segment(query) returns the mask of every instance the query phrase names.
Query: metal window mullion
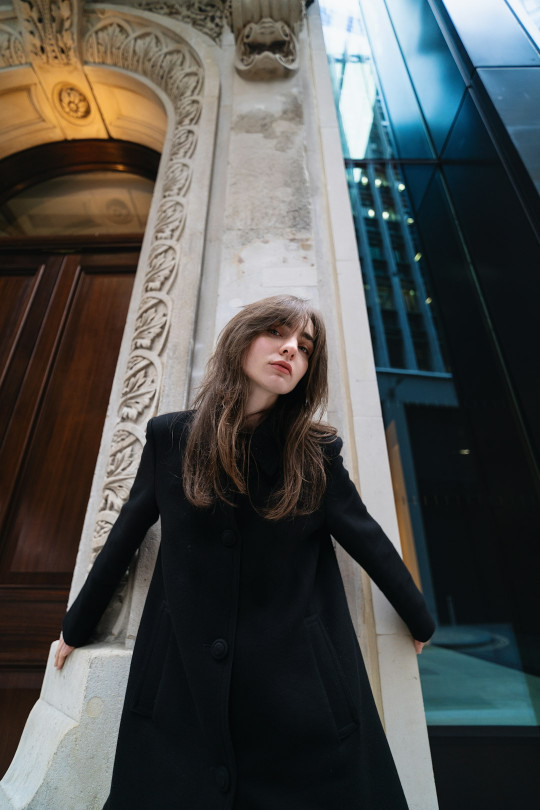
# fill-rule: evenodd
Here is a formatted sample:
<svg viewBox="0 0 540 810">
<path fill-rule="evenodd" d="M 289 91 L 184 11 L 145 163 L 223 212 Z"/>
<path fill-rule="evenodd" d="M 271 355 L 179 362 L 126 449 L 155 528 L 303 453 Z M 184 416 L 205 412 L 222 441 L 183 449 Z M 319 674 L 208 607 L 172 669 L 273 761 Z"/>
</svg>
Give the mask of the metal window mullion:
<svg viewBox="0 0 540 810">
<path fill-rule="evenodd" d="M 395 208 L 399 215 L 400 228 L 404 242 L 406 256 L 411 269 L 413 279 L 420 302 L 420 310 L 426 331 L 434 371 L 444 371 L 445 367 L 436 330 L 433 320 L 432 312 L 426 301 L 427 295 L 422 275 L 418 263 L 415 259 L 415 254 L 413 245 L 406 221 L 406 216 L 401 201 L 400 194 L 397 189 L 396 180 L 392 167 L 387 164 L 386 169 L 388 178 L 391 185 L 391 192 Z"/>
<path fill-rule="evenodd" d="M 367 171 L 374 203 L 374 208 L 382 239 L 384 253 L 389 272 L 389 277 L 391 285 L 399 324 L 402 334 L 406 368 L 417 369 L 417 362 L 409 323 L 403 299 L 399 275 L 386 222 L 382 216 L 383 210 L 381 196 L 378 188 L 375 184 L 376 174 L 374 165 L 368 165 Z"/>
<path fill-rule="evenodd" d="M 389 366 L 389 356 L 381 310 L 377 294 L 377 284 L 369 247 L 369 239 L 362 211 L 362 205 L 357 184 L 354 181 L 351 196 L 351 200 L 353 205 L 358 232 L 358 246 L 361 262 L 361 272 L 368 284 L 368 288 L 365 292 L 368 304 L 371 310 L 372 323 L 375 335 L 376 343 L 374 349 L 376 365 Z"/>
</svg>

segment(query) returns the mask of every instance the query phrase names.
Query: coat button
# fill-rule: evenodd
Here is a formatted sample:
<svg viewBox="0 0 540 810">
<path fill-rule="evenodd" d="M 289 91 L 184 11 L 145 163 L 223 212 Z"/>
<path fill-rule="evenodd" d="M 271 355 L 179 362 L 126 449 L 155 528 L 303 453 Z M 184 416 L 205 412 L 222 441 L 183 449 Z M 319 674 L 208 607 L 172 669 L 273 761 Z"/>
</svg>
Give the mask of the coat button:
<svg viewBox="0 0 540 810">
<path fill-rule="evenodd" d="M 227 656 L 228 650 L 228 646 L 227 642 L 223 639 L 216 639 L 211 646 L 211 653 L 212 657 L 216 660 L 221 660 Z"/>
<path fill-rule="evenodd" d="M 228 769 L 224 766 L 218 766 L 215 771 L 215 778 L 216 784 L 219 790 L 224 793 L 228 790 L 230 782 L 230 778 Z"/>
<path fill-rule="evenodd" d="M 237 538 L 235 532 L 229 529 L 227 529 L 222 533 L 221 538 L 223 545 L 227 547 L 231 547 L 235 545 L 237 541 Z"/>
</svg>

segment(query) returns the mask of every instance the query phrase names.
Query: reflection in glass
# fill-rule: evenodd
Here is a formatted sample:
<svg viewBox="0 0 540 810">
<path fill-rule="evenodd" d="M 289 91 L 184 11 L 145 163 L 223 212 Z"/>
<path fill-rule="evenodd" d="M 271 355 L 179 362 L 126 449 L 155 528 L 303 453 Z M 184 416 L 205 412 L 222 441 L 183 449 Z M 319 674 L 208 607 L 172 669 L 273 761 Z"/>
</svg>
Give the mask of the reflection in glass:
<svg viewBox="0 0 540 810">
<path fill-rule="evenodd" d="M 373 68 L 369 46 L 360 17 L 358 5 L 352 0 L 350 3 L 339 4 L 333 9 L 322 4 L 321 13 L 325 27 L 325 38 L 334 92 L 339 107 L 340 117 L 343 122 L 342 132 L 344 155 L 357 157 L 382 155 L 385 148 L 373 136 L 374 107 L 377 95 Z"/>
<path fill-rule="evenodd" d="M 506 0 L 510 5 L 531 37 L 540 49 L 540 0 Z"/>
<path fill-rule="evenodd" d="M 389 4 L 379 0 L 320 1 L 328 60 L 340 127 L 385 425 L 404 555 L 439 623 L 436 635 L 419 660 L 428 723 L 440 726 L 537 726 L 540 713 L 540 658 L 530 572 L 522 563 L 533 549 L 538 523 L 530 470 L 526 461 L 505 373 L 494 345 L 495 337 L 488 317 L 489 305 L 462 235 L 468 226 L 449 197 L 447 182 L 452 172 L 471 178 L 471 165 L 479 161 L 487 172 L 486 149 L 477 147 L 488 134 L 460 124 L 467 117 L 468 99 L 456 124 L 455 93 L 438 140 L 450 144 L 439 161 L 429 149 L 418 101 L 421 96 L 405 66 L 388 14 Z M 491 228 L 499 214 L 482 212 Z M 509 560 L 509 534 L 517 538 Z M 442 54 L 441 69 L 448 64 L 449 54 Z M 466 196 L 469 192 L 466 180 L 459 186 Z M 491 207 L 487 190 L 482 207 Z"/>
<path fill-rule="evenodd" d="M 377 164 L 354 161 L 354 166 L 349 166 L 347 173 L 362 266 L 364 272 L 366 297 L 373 330 L 375 359 L 378 368 L 396 368 L 437 372 L 446 371 L 441 342 L 435 321 L 433 306 L 433 295 L 425 275 L 406 187 L 398 168 L 389 163 Z"/>
<path fill-rule="evenodd" d="M 8 200 L 0 208 L 0 237 L 90 235 L 94 236 L 143 233 L 145 227 L 154 187 L 153 181 L 134 174 L 111 171 L 96 171 L 61 176 L 32 186 Z"/>
</svg>

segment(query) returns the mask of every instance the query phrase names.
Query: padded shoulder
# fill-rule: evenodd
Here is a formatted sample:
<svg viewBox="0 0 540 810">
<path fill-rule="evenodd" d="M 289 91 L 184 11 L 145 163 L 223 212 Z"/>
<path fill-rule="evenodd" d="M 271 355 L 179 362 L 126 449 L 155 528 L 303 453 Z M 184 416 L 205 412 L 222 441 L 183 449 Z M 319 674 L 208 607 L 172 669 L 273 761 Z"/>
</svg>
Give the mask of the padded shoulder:
<svg viewBox="0 0 540 810">
<path fill-rule="evenodd" d="M 182 432 L 185 426 L 188 425 L 194 413 L 193 409 L 188 411 L 173 412 L 160 415 L 155 417 L 149 421 L 148 425 L 156 437 L 161 436 L 166 433 L 173 433 Z"/>
<path fill-rule="evenodd" d="M 338 435 L 334 435 L 330 440 L 322 442 L 322 446 L 324 454 L 326 458 L 329 462 L 333 462 L 339 455 L 343 446 L 343 441 Z"/>
</svg>

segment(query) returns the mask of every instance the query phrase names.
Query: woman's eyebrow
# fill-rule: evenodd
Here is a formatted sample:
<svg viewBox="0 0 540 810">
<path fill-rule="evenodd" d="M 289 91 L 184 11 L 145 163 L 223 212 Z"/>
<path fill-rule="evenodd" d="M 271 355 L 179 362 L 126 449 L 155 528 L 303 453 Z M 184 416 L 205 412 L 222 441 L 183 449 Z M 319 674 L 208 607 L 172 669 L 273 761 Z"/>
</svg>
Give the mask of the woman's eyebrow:
<svg viewBox="0 0 540 810">
<path fill-rule="evenodd" d="M 307 340 L 314 344 L 315 343 L 315 339 L 312 335 L 305 331 L 304 330 L 301 334 L 301 336 L 302 338 Z"/>
</svg>

